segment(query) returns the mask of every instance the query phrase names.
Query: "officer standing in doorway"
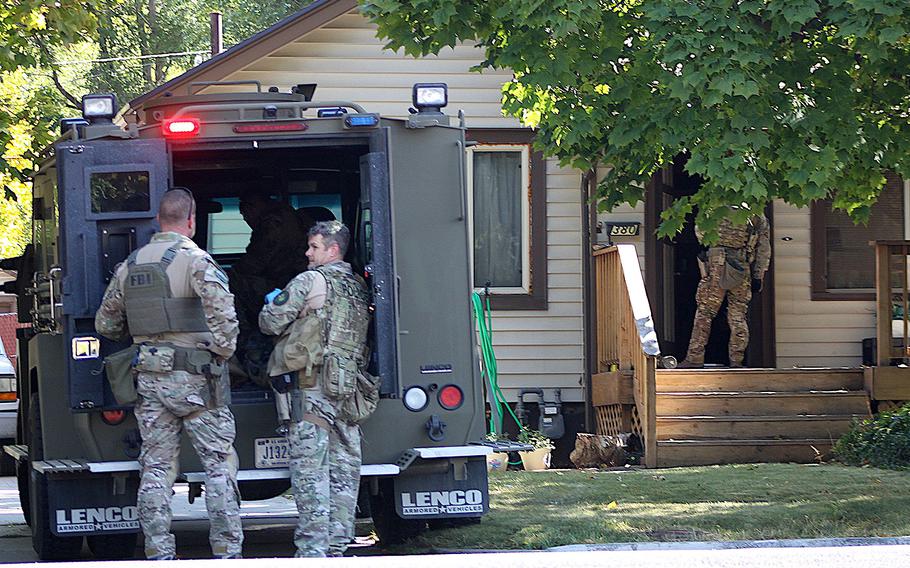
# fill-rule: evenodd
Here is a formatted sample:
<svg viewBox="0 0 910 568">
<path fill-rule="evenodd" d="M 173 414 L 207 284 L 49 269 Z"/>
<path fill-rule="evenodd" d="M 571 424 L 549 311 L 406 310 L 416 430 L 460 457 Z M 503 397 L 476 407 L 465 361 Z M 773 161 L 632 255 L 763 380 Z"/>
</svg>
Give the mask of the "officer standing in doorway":
<svg viewBox="0 0 910 568">
<path fill-rule="evenodd" d="M 316 335 L 321 345 L 300 346 L 312 354 L 322 354 L 317 366 L 308 373 L 305 369 L 285 376 L 291 379 L 286 383 L 276 386 L 276 390 L 291 390 L 291 419 L 289 435 L 291 480 L 299 516 L 294 538 L 298 557 L 341 556 L 353 538 L 354 520 L 361 466 L 361 435 L 359 426 L 345 411 L 344 401 L 350 398 L 356 386 L 358 371 L 365 366 L 367 333 L 369 322 L 369 300 L 365 284 L 343 260 L 350 240 L 349 230 L 339 221 L 319 222 L 309 232 L 307 255 L 310 270 L 296 276 L 286 288 L 265 304 L 259 316 L 259 324 L 263 332 L 270 335 L 292 335 L 295 325 L 318 323 L 322 333 Z"/>
<path fill-rule="evenodd" d="M 717 226 L 718 241 L 707 249 L 707 259 L 696 294 L 697 308 L 687 355 L 679 368 L 695 368 L 704 366 L 705 348 L 709 338 L 712 323 L 726 295 L 727 301 L 727 315 L 730 331 L 729 348 L 729 367 L 741 367 L 749 340 L 747 313 L 753 290 L 760 292 L 764 276 L 770 264 L 771 251 L 769 222 L 762 213 L 750 217 L 745 224 L 737 224 L 726 215 Z M 702 241 L 703 235 L 696 226 L 697 237 Z"/>
<path fill-rule="evenodd" d="M 116 341 L 130 335 L 138 349 L 133 368 L 137 374 L 138 399 L 134 409 L 142 439 L 140 458 L 141 476 L 137 505 L 148 559 L 175 559 L 175 540 L 170 531 L 172 487 L 177 471 L 181 431 L 186 431 L 206 473 L 205 498 L 210 524 L 210 543 L 217 558 L 241 558 L 243 539 L 236 482 L 237 458 L 234 450 L 235 420 L 228 406 L 230 392 L 225 362 L 235 350 L 238 325 L 226 275 L 208 253 L 194 243 L 196 203 L 191 192 L 184 188 L 172 188 L 163 195 L 157 217 L 161 230 L 117 267 L 94 320 L 97 332 Z"/>
</svg>

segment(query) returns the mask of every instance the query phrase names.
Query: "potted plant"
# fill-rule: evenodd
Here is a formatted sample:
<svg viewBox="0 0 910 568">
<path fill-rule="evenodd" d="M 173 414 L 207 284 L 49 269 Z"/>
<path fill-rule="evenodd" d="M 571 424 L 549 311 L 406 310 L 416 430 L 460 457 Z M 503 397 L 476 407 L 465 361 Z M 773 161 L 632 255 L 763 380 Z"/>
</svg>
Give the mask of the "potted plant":
<svg viewBox="0 0 910 568">
<path fill-rule="evenodd" d="M 488 472 L 499 471 L 506 471 L 509 464 L 508 452 L 494 452 L 486 456 Z M 485 441 L 492 442 L 512 442 L 503 434 L 490 433 L 485 436 Z"/>
<path fill-rule="evenodd" d="M 551 453 L 554 447 L 551 439 L 546 436 L 540 431 L 526 428 L 520 431 L 518 437 L 518 442 L 531 445 L 533 449 L 529 451 L 519 451 L 525 471 L 536 471 L 548 469 L 550 465 Z"/>
</svg>

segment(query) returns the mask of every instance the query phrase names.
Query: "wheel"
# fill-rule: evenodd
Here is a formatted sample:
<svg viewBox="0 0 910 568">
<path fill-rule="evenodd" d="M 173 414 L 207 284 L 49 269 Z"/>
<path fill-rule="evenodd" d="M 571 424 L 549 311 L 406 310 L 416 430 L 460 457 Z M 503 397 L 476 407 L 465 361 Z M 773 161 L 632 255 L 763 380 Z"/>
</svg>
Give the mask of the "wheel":
<svg viewBox="0 0 910 568">
<path fill-rule="evenodd" d="M 47 479 L 31 467 L 31 462 L 43 459 L 43 448 L 38 395 L 34 392 L 30 398 L 28 417 L 29 427 L 29 463 L 27 464 L 29 484 L 28 492 L 31 499 L 30 510 L 33 548 L 41 560 L 71 560 L 79 558 L 83 540 L 82 536 L 70 537 L 58 537 L 52 533 L 49 522 L 50 514 L 48 503 L 48 488 Z"/>
<path fill-rule="evenodd" d="M 19 497 L 20 505 L 27 525 L 31 526 L 30 504 L 29 481 L 29 460 L 16 462 L 16 473 Z M 22 433 L 23 428 L 21 419 L 17 423 L 17 443 L 28 445 L 28 441 L 24 437 Z"/>
<path fill-rule="evenodd" d="M 287 491 L 290 487 L 290 479 L 279 479 L 277 480 L 238 481 L 238 486 L 240 494 L 242 500 L 261 500 L 270 499 L 281 495 Z"/>
<path fill-rule="evenodd" d="M 90 535 L 86 537 L 87 545 L 97 560 L 112 560 L 133 559 L 136 555 L 138 533 L 127 533 L 125 534 L 99 535 Z"/>
<path fill-rule="evenodd" d="M 15 474 L 16 470 L 16 464 L 15 460 L 0 449 L 0 476 L 11 476 Z"/>
<path fill-rule="evenodd" d="M 425 520 L 411 519 L 402 519 L 396 512 L 394 500 L 394 491 L 392 480 L 385 479 L 380 481 L 378 494 L 370 496 L 370 509 L 374 527 L 379 538 L 379 546 L 384 547 L 401 544 L 424 533 L 428 525 Z"/>
</svg>

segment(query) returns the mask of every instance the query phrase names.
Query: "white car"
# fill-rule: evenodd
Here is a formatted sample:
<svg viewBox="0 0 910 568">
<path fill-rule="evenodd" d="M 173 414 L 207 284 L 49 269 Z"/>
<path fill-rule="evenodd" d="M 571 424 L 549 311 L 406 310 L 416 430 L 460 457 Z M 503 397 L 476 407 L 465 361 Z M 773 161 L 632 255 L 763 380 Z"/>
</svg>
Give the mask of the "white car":
<svg viewBox="0 0 910 568">
<path fill-rule="evenodd" d="M 14 442 L 16 435 L 16 427 L 18 403 L 17 396 L 17 382 L 15 370 L 4 349 L 2 342 L 0 342 L 0 444 L 8 444 Z"/>
</svg>

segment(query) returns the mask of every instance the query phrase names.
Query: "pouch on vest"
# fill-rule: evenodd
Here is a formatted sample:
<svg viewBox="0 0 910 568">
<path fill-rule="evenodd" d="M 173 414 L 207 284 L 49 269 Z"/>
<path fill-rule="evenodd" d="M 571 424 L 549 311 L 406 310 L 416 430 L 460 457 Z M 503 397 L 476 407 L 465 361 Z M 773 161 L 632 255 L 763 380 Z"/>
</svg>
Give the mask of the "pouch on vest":
<svg viewBox="0 0 910 568">
<path fill-rule="evenodd" d="M 380 381 L 380 377 L 375 377 L 363 371 L 357 373 L 355 390 L 353 395 L 344 400 L 339 410 L 339 417 L 351 423 L 360 423 L 370 416 L 376 409 L 380 399 L 379 395 Z"/>
<path fill-rule="evenodd" d="M 137 357 L 138 345 L 132 345 L 127 348 L 116 352 L 104 358 L 104 371 L 115 399 L 119 405 L 130 405 L 135 403 L 138 399 L 135 381 L 135 375 L 133 371 L 133 363 Z"/>
<path fill-rule="evenodd" d="M 333 354 L 328 354 L 324 359 L 322 378 L 323 382 L 322 388 L 324 393 L 330 397 L 342 399 L 351 397 L 356 392 L 357 379 L 359 371 L 357 362 L 352 359 L 338 356 Z"/>
<path fill-rule="evenodd" d="M 176 351 L 174 347 L 162 345 L 156 345 L 140 344 L 138 347 L 138 352 L 134 366 L 135 370 L 142 372 L 167 373 L 172 372 L 175 368 Z"/>
<path fill-rule="evenodd" d="M 276 344 L 269 361 L 268 370 L 270 376 L 275 377 L 291 372 L 298 371 L 297 387 L 306 389 L 316 386 L 318 369 L 323 363 L 324 348 L 322 330 L 322 321 L 314 313 L 292 323 L 287 334 L 283 336 Z"/>
<path fill-rule="evenodd" d="M 731 290 L 741 286 L 747 281 L 747 271 L 736 259 L 727 258 L 724 263 L 721 272 L 719 280 L 719 286 L 724 290 Z"/>
</svg>

